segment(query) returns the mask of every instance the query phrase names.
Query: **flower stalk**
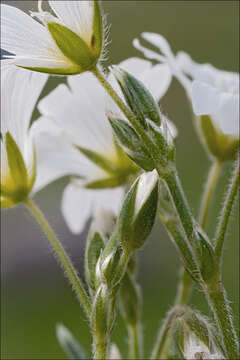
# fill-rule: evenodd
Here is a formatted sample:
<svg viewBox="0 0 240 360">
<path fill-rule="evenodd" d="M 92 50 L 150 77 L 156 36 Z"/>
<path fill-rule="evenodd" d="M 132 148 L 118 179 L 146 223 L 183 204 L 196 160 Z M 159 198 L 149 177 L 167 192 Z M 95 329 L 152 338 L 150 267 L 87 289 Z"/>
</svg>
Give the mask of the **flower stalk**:
<svg viewBox="0 0 240 360">
<path fill-rule="evenodd" d="M 80 303 L 84 310 L 89 320 L 91 313 L 91 305 L 88 296 L 78 275 L 70 259 L 59 240 L 57 238 L 42 212 L 35 204 L 30 198 L 24 200 L 24 204 L 35 219 L 38 223 L 47 237 L 51 246 L 56 254 L 61 266 L 63 269 L 75 292 Z"/>
<path fill-rule="evenodd" d="M 234 170 L 231 182 L 229 186 L 229 187 L 226 198 L 220 218 L 215 239 L 215 253 L 218 259 L 221 260 L 223 250 L 223 246 L 229 220 L 233 206 L 235 198 L 239 189 L 239 158 L 238 156 Z"/>
</svg>

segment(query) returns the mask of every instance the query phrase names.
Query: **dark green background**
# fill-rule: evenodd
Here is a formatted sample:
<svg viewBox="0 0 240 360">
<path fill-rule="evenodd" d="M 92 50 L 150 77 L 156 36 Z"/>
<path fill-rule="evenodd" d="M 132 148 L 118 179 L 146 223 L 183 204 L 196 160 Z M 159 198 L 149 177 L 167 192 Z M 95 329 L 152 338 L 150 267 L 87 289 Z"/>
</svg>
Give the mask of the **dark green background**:
<svg viewBox="0 0 240 360">
<path fill-rule="evenodd" d="M 44 236 L 21 206 L 2 213 L 2 355 L 1 359 L 65 359 L 55 337 L 55 323 L 61 322 L 71 329 L 90 354 L 91 340 L 86 321 L 72 292 L 55 261 Z M 198 62 L 209 62 L 217 67 L 232 71 L 238 71 L 239 57 L 239 14 L 239 1 L 162 1 L 103 1 L 104 8 L 112 25 L 110 33 L 110 43 L 107 63 L 116 63 L 128 57 L 139 55 L 132 45 L 132 40 L 143 31 L 159 32 L 167 38 L 174 51 L 185 50 Z M 139 254 L 139 278 L 143 291 L 143 317 L 146 354 L 149 354 L 159 323 L 171 305 L 175 294 L 178 277 L 179 262 L 174 248 L 161 225 L 157 223 L 153 233 L 146 246 Z M 197 216 L 203 186 L 210 163 L 194 132 L 189 108 L 183 90 L 177 82 L 173 81 L 170 90 L 161 103 L 161 108 L 177 125 L 179 132 L 177 143 L 177 162 L 182 182 L 194 214 Z M 85 236 L 73 236 L 66 227 L 60 211 L 60 203 L 62 190 L 67 178 L 51 185 L 36 196 L 36 200 L 45 213 L 71 255 L 77 267 L 82 271 Z M 224 264 L 224 283 L 232 303 L 236 324 L 238 328 L 239 302 L 239 267 L 238 256 L 239 250 L 238 213 L 235 208 L 225 247 Z M 208 229 L 212 235 L 223 200 L 223 190 L 229 177 L 230 166 L 226 165 L 212 208 Z M 127 343 L 127 336 L 121 320 L 116 327 L 113 337 L 120 346 L 122 353 L 126 355 Z M 194 307 L 208 313 L 204 297 L 200 291 L 195 291 L 191 302 Z M 18 1 L 3 1 L 29 11 L 37 8 L 33 1 Z M 49 84 L 48 90 L 56 80 L 52 79 Z"/>
</svg>

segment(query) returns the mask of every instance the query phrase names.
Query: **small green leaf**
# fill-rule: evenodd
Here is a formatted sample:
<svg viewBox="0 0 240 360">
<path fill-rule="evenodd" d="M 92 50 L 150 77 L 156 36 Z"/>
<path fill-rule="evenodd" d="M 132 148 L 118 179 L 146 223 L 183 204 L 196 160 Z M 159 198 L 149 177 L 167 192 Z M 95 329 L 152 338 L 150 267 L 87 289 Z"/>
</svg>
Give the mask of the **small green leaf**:
<svg viewBox="0 0 240 360">
<path fill-rule="evenodd" d="M 64 55 L 73 62 L 73 64 L 79 65 L 83 71 L 89 70 L 96 64 L 97 60 L 90 50 L 87 44 L 75 33 L 66 27 L 60 24 L 53 22 L 48 22 L 48 29 L 57 45 Z"/>
<path fill-rule="evenodd" d="M 204 280 L 207 281 L 213 277 L 216 273 L 218 269 L 217 263 L 213 247 L 212 246 L 199 231 L 198 233 L 200 241 L 200 268 L 201 274 Z"/>
<path fill-rule="evenodd" d="M 85 353 L 82 347 L 81 346 L 72 334 L 66 327 L 61 324 L 58 324 L 56 330 L 56 334 L 59 342 L 62 348 L 70 360 L 84 360 L 88 358 Z"/>
<path fill-rule="evenodd" d="M 92 308 L 91 329 L 97 334 L 97 338 L 104 339 L 107 335 L 108 330 L 109 310 L 109 294 L 108 294 L 106 285 L 100 285 L 95 296 Z"/>
</svg>

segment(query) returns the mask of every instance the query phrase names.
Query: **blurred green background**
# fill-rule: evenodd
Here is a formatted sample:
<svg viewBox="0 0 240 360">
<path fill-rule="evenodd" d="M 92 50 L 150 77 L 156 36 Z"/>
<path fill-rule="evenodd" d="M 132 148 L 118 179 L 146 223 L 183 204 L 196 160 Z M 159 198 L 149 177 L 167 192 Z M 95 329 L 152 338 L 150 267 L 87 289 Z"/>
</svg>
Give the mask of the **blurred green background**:
<svg viewBox="0 0 240 360">
<path fill-rule="evenodd" d="M 2 213 L 2 244 L 2 280 L 1 313 L 2 359 L 65 359 L 55 337 L 55 326 L 59 321 L 69 327 L 90 354 L 91 340 L 87 323 L 67 282 L 58 266 L 43 234 L 21 206 Z M 238 72 L 239 58 L 239 1 L 158 1 L 102 1 L 105 11 L 111 24 L 108 64 L 117 63 L 126 58 L 139 55 L 132 45 L 133 38 L 139 36 L 142 31 L 151 31 L 160 33 L 168 39 L 174 51 L 183 50 L 189 53 L 197 62 L 209 62 L 219 68 Z M 168 238 L 162 226 L 157 222 L 151 237 L 143 250 L 139 252 L 139 279 L 143 292 L 143 317 L 146 358 L 149 353 L 161 320 L 173 301 L 178 280 L 179 262 L 175 249 Z M 210 163 L 195 134 L 187 101 L 181 86 L 174 80 L 169 91 L 161 103 L 162 110 L 174 121 L 178 128 L 177 153 L 178 167 L 183 184 L 193 212 L 197 216 L 203 186 Z M 74 237 L 66 227 L 60 211 L 61 193 L 68 179 L 64 179 L 49 186 L 36 196 L 36 200 L 46 215 L 70 254 L 77 268 L 82 271 L 86 233 Z M 224 283 L 229 295 L 235 317 L 235 324 L 239 329 L 239 247 L 238 210 L 236 205 L 231 221 L 225 247 L 224 264 Z M 222 195 L 230 174 L 230 166 L 226 165 L 211 210 L 211 218 L 208 225 L 208 232 L 212 234 L 223 200 Z M 115 328 L 113 337 L 120 347 L 124 357 L 127 350 L 127 335 L 121 320 Z M 196 289 L 190 304 L 208 314 L 204 296 Z M 26 10 L 36 10 L 36 1 L 12 1 L 1 1 Z M 55 85 L 56 79 L 52 78 L 46 91 Z"/>
</svg>

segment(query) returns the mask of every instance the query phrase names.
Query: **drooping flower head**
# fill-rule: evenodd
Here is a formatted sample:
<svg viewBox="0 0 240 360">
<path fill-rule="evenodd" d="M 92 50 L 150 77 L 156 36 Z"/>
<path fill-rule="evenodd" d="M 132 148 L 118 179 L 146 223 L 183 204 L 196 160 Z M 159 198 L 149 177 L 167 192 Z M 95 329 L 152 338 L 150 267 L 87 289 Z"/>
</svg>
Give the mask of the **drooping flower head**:
<svg viewBox="0 0 240 360">
<path fill-rule="evenodd" d="M 32 189 L 35 181 L 36 173 L 35 151 L 30 129 L 29 128 L 32 114 L 38 98 L 47 80 L 47 74 L 31 73 L 24 69 L 13 68 L 7 59 L 1 62 L 1 207 L 8 207 L 13 206 L 24 199 Z"/>
<path fill-rule="evenodd" d="M 1 5 L 1 47 L 12 55 L 12 61 L 15 65 L 37 71 L 61 75 L 78 74 L 84 71 L 91 70 L 95 66 L 102 54 L 104 38 L 103 24 L 103 20 L 98 0 L 88 1 L 85 0 L 79 1 L 72 0 L 64 1 L 53 0 L 45 1 L 38 0 L 38 12 L 33 12 L 30 14 L 38 20 L 36 20 L 22 11 L 14 7 L 6 5 Z M 43 10 L 43 6 L 49 4 L 52 13 Z"/>
<path fill-rule="evenodd" d="M 175 56 L 165 38 L 159 34 L 149 33 L 143 33 L 142 37 L 153 45 L 159 49 L 160 53 L 151 50 L 141 45 L 138 39 L 134 39 L 134 46 L 143 53 L 146 57 L 169 65 L 173 75 L 177 78 L 184 88 L 192 104 L 193 111 L 198 118 L 198 123 L 202 138 L 210 153 L 221 161 L 232 160 L 235 156 L 239 143 L 239 74 L 216 69 L 216 68 L 209 64 L 198 64 L 191 59 L 186 53 L 180 52 Z"/>
</svg>

